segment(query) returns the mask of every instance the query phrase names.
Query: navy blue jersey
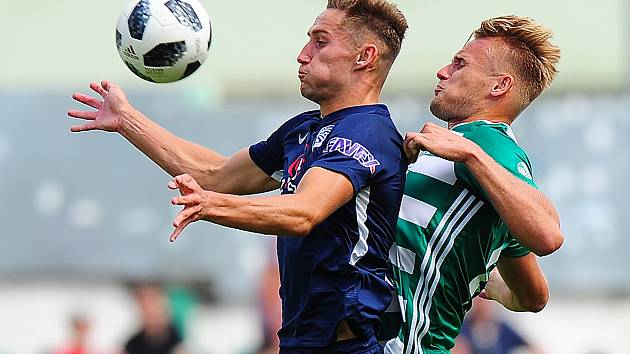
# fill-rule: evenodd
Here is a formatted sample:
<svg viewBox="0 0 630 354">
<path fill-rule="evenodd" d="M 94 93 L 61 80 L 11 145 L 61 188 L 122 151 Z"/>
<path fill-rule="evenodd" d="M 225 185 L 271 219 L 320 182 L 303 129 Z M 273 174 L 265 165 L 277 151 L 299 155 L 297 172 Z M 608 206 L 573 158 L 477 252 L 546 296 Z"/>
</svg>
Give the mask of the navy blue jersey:
<svg viewBox="0 0 630 354">
<path fill-rule="evenodd" d="M 389 249 L 393 243 L 399 207 L 402 197 L 407 162 L 403 150 L 403 140 L 393 124 L 386 106 L 380 104 L 343 108 L 321 119 L 319 111 L 306 112 L 287 121 L 266 140 L 250 147 L 249 152 L 252 159 L 264 172 L 281 181 L 281 194 L 293 194 L 307 170 L 312 167 L 319 167 L 345 175 L 352 182 L 355 197 L 337 210 L 309 233 L 306 237 L 278 237 L 277 248 L 280 273 L 283 323 L 279 334 L 281 347 L 321 347 L 335 342 L 337 324 L 344 318 L 357 336 L 373 336 L 379 323 L 379 315 L 388 305 L 391 299 L 390 289 L 385 279 Z M 321 185 L 322 193 L 327 186 Z"/>
</svg>

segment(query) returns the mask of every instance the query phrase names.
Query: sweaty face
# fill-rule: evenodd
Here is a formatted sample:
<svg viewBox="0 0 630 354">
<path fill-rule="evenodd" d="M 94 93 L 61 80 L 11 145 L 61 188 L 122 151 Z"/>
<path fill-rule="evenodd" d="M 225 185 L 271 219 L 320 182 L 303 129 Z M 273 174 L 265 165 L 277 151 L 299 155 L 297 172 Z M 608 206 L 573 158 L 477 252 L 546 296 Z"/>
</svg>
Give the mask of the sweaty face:
<svg viewBox="0 0 630 354">
<path fill-rule="evenodd" d="M 430 106 L 431 112 L 437 117 L 448 122 L 456 122 L 474 116 L 482 111 L 482 104 L 490 89 L 491 70 L 488 52 L 491 42 L 485 39 L 477 39 L 470 42 L 454 56 L 452 62 L 438 71 L 437 76 L 440 80 L 435 90 L 435 95 Z"/>
<path fill-rule="evenodd" d="M 352 47 L 348 32 L 341 26 L 346 15 L 343 11 L 328 9 L 318 16 L 308 33 L 309 39 L 297 59 L 300 65 L 298 72 L 298 76 L 301 82 L 300 89 L 302 96 L 314 102 L 321 104 L 334 98 L 341 91 L 348 87 L 356 52 Z"/>
</svg>

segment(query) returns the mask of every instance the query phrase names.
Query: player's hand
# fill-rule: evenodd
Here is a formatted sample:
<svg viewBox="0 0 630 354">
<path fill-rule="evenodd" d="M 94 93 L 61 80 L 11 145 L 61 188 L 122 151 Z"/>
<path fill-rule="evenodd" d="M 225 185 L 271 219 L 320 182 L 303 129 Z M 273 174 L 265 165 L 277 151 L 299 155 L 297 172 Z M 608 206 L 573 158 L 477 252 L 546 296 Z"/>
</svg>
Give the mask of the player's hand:
<svg viewBox="0 0 630 354">
<path fill-rule="evenodd" d="M 492 300 L 500 302 L 500 300 L 505 292 L 505 288 L 506 286 L 497 268 L 495 268 L 490 272 L 488 281 L 483 291 L 479 295 L 482 299 Z"/>
<path fill-rule="evenodd" d="M 186 226 L 191 223 L 203 219 L 203 211 L 209 200 L 209 192 L 203 190 L 193 177 L 187 174 L 177 176 L 168 183 L 168 187 L 173 190 L 179 189 L 181 197 L 175 197 L 170 201 L 174 205 L 181 205 L 185 207 L 177 214 L 173 224 L 175 228 L 170 237 L 170 241 L 174 242 Z"/>
<path fill-rule="evenodd" d="M 412 132 L 406 134 L 404 144 L 404 150 L 410 163 L 416 162 L 421 151 L 427 151 L 439 157 L 456 162 L 464 162 L 475 150 L 480 149 L 479 146 L 470 140 L 458 135 L 447 129 L 432 123 L 426 123 L 419 133 Z"/>
<path fill-rule="evenodd" d="M 525 311 L 520 305 L 512 292 L 505 282 L 497 268 L 496 268 L 491 271 L 485 289 L 478 295 L 483 299 L 495 301 L 511 311 Z"/>
<path fill-rule="evenodd" d="M 103 81 L 99 84 L 94 82 L 90 83 L 90 88 L 101 96 L 102 99 L 95 98 L 78 92 L 73 94 L 73 99 L 97 110 L 70 110 L 67 112 L 68 116 L 88 121 L 84 124 L 76 125 L 71 127 L 71 132 L 78 132 L 94 130 L 100 130 L 112 132 L 120 132 L 122 127 L 122 121 L 124 112 L 128 111 L 132 108 L 128 101 L 126 96 L 122 90 L 116 85 L 108 81 Z"/>
</svg>

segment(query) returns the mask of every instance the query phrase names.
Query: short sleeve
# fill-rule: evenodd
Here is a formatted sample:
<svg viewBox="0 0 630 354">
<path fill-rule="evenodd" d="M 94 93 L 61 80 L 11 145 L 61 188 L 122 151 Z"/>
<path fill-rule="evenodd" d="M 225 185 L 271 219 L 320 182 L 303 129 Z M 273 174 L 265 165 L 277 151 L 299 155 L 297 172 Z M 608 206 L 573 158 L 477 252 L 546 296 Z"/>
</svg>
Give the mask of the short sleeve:
<svg viewBox="0 0 630 354">
<path fill-rule="evenodd" d="M 506 169 L 516 177 L 535 188 L 538 188 L 533 178 L 530 160 L 522 148 L 507 134 L 499 128 L 492 126 L 481 126 L 470 132 L 464 134 L 464 137 L 474 142 L 479 146 L 500 165 Z M 458 179 L 462 180 L 466 185 L 479 194 L 487 198 L 486 194 L 465 165 L 461 163 L 457 163 L 455 168 Z"/>
<path fill-rule="evenodd" d="M 518 258 L 526 255 L 530 253 L 531 251 L 525 247 L 520 244 L 515 238 L 510 235 L 510 238 L 506 247 L 501 251 L 501 255 L 511 258 Z"/>
<path fill-rule="evenodd" d="M 284 158 L 284 143 L 286 136 L 295 126 L 301 122 L 300 116 L 297 116 L 286 122 L 270 135 L 268 139 L 253 145 L 249 147 L 249 153 L 250 157 L 258 167 L 260 167 L 267 175 L 272 176 L 277 172 L 283 170 Z"/>
<path fill-rule="evenodd" d="M 352 183 L 355 194 L 365 187 L 397 170 L 393 168 L 393 163 L 399 164 L 402 154 L 402 139 L 394 128 L 388 125 L 382 117 L 366 114 L 356 114 L 347 117 L 337 124 L 330 134 L 320 154 L 312 163 L 310 167 L 321 167 L 345 175 Z"/>
</svg>

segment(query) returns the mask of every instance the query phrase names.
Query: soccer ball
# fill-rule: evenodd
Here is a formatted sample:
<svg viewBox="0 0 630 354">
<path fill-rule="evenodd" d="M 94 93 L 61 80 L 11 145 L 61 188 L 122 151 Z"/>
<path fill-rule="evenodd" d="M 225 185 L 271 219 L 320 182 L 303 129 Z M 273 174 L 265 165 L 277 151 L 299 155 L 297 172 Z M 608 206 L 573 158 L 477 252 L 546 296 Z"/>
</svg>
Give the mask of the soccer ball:
<svg viewBox="0 0 630 354">
<path fill-rule="evenodd" d="M 208 15 L 203 6 L 198 0 L 132 0 L 119 17 L 116 29 L 116 44 L 120 57 L 129 69 L 136 75 L 145 80 L 158 83 L 171 82 L 179 80 L 189 76 L 199 68 L 207 56 L 211 41 L 211 25 Z"/>
</svg>

